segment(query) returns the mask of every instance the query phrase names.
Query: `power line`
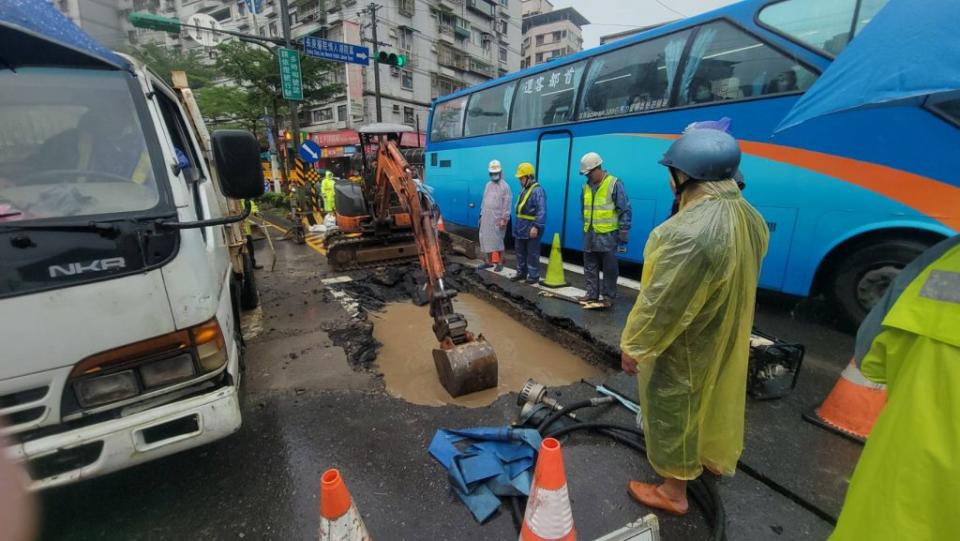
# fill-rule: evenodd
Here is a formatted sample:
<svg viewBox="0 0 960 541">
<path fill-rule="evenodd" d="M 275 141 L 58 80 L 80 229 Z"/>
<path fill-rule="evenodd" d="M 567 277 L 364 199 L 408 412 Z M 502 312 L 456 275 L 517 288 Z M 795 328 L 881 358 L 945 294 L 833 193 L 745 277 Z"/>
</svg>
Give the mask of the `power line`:
<svg viewBox="0 0 960 541">
<path fill-rule="evenodd" d="M 688 16 L 687 15 L 673 8 L 666 4 L 661 0 L 654 0 L 657 4 L 666 9 L 682 17 L 686 18 Z"/>
</svg>

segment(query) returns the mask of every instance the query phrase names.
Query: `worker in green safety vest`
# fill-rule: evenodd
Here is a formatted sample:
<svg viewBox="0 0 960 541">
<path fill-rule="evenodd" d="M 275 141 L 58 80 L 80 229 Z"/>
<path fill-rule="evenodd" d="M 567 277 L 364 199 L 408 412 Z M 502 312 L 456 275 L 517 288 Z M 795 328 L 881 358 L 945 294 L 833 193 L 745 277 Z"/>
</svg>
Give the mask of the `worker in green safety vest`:
<svg viewBox="0 0 960 541">
<path fill-rule="evenodd" d="M 586 294 L 578 299 L 585 308 L 611 308 L 616 297 L 619 272 L 617 253 L 626 251 L 632 214 L 630 203 L 622 182 L 602 168 L 602 157 L 595 152 L 589 152 L 581 158 L 580 173 L 587 178 L 581 194 L 584 239 L 583 243 L 584 273 Z M 602 292 L 600 281 L 601 267 L 603 274 Z M 604 297 L 600 301 L 600 292 Z"/>
<path fill-rule="evenodd" d="M 321 193 L 323 201 L 323 211 L 327 213 L 335 211 L 335 180 L 332 171 L 327 170 L 321 184 Z"/>
<path fill-rule="evenodd" d="M 957 498 L 960 487 L 960 346 L 960 239 L 959 235 L 940 242 L 927 250 L 900 272 L 883 297 L 873 308 L 858 330 L 855 353 L 859 368 L 868 379 L 888 386 L 887 402 L 871 432 L 852 478 L 832 540 L 929 540 L 952 539 L 960 529 L 960 515 Z"/>
<path fill-rule="evenodd" d="M 246 243 L 252 266 L 256 269 L 261 269 L 263 265 L 258 265 L 256 261 L 254 244 L 252 234 L 252 226 L 250 220 L 251 217 L 255 216 L 259 216 L 259 207 L 254 199 L 245 200 L 250 203 L 251 210 L 248 218 L 244 220 L 244 226 Z"/>
</svg>

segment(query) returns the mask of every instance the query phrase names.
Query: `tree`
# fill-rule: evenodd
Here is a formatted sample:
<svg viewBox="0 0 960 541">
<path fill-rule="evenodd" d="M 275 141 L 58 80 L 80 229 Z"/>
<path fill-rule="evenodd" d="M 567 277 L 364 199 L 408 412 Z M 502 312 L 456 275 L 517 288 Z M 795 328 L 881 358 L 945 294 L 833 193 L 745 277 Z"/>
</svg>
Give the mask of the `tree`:
<svg viewBox="0 0 960 541">
<path fill-rule="evenodd" d="M 178 70 L 186 72 L 191 88 L 198 89 L 209 86 L 219 77 L 219 73 L 215 65 L 204 63 L 204 58 L 200 51 L 195 49 L 184 52 L 152 43 L 130 50 L 131 55 L 143 62 L 162 78 L 168 85 L 172 85 L 171 76 L 171 71 Z"/>
<path fill-rule="evenodd" d="M 237 127 L 246 129 L 256 134 L 264 114 L 263 104 L 249 90 L 235 86 L 212 86 L 199 89 L 195 94 L 200 110 L 210 128 L 231 127 Z"/>
<path fill-rule="evenodd" d="M 219 44 L 216 59 L 217 69 L 225 76 L 233 80 L 236 85 L 247 92 L 247 105 L 260 111 L 265 108 L 270 111 L 275 119 L 274 127 L 281 125 L 280 118 L 287 115 L 286 102 L 282 96 L 278 59 L 274 54 L 261 48 L 237 41 L 232 41 Z M 332 82 L 333 74 L 341 65 L 301 56 L 301 69 L 304 99 L 301 105 L 308 106 L 328 100 L 343 91 L 343 84 Z"/>
</svg>

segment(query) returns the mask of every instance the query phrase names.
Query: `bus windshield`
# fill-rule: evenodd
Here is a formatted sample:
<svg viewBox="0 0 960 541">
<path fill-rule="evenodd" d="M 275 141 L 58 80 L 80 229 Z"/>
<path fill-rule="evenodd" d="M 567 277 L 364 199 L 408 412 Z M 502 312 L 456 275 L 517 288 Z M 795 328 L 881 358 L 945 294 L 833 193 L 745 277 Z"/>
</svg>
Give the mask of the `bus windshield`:
<svg viewBox="0 0 960 541">
<path fill-rule="evenodd" d="M 125 73 L 116 71 L 43 68 L 20 68 L 15 72 L 8 70 L 0 71 L 0 167 L 0 223 L 62 218 L 97 216 L 142 211 L 156 207 L 160 201 L 160 194 L 139 118 Z"/>
</svg>

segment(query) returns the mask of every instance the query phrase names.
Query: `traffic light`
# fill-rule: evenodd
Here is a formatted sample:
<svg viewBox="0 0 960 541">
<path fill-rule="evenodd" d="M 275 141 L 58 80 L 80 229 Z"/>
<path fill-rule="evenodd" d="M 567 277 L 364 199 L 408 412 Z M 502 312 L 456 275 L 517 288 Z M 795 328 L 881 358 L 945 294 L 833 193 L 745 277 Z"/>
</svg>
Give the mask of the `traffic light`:
<svg viewBox="0 0 960 541">
<path fill-rule="evenodd" d="M 376 61 L 381 64 L 389 65 L 399 67 L 403 67 L 407 64 L 407 59 L 406 55 L 393 53 L 389 53 L 384 51 L 379 51 L 376 57 Z"/>
<path fill-rule="evenodd" d="M 146 12 L 134 12 L 129 14 L 128 19 L 131 24 L 135 27 L 163 31 L 171 33 L 179 33 L 181 26 L 181 22 L 176 19 L 161 16 Z"/>
</svg>

